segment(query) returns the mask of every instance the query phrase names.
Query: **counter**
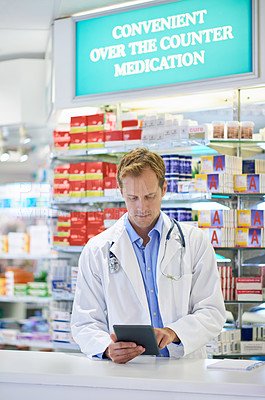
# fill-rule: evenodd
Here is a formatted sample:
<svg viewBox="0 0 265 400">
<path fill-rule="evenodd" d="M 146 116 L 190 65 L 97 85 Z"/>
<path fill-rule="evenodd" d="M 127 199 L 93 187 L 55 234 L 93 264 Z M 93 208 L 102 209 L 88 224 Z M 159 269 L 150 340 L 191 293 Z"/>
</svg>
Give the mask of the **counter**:
<svg viewBox="0 0 265 400">
<path fill-rule="evenodd" d="M 145 400 L 149 399 L 156 400 L 177 399 L 186 400 L 197 399 L 201 400 L 230 399 L 247 400 L 265 398 L 265 366 L 251 371 L 233 371 L 207 370 L 207 365 L 217 360 L 185 359 L 166 359 L 149 356 L 140 356 L 126 364 L 119 365 L 107 360 L 92 360 L 80 354 L 35 352 L 8 350 L 0 350 L 0 389 L 1 399 L 16 400 L 51 400 L 55 399 L 71 400 L 75 399 L 82 400 L 96 399 L 119 400 Z"/>
</svg>

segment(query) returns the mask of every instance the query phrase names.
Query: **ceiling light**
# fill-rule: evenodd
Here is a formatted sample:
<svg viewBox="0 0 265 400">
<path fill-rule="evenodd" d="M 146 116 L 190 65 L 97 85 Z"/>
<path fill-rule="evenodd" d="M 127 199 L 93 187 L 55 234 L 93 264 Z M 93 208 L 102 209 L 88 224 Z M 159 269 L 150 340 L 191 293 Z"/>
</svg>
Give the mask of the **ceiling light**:
<svg viewBox="0 0 265 400">
<path fill-rule="evenodd" d="M 30 142 L 31 141 L 31 137 L 29 137 L 27 132 L 24 126 L 22 124 L 19 129 L 20 139 L 20 144 L 26 144 Z"/>
<path fill-rule="evenodd" d="M 0 146 L 3 146 L 6 142 L 6 138 L 5 138 L 3 130 L 0 128 Z"/>
<path fill-rule="evenodd" d="M 24 162 L 28 160 L 28 155 L 26 154 L 22 154 L 20 157 L 20 162 Z"/>
<path fill-rule="evenodd" d="M 5 162 L 9 160 L 10 156 L 11 155 L 7 152 L 3 152 L 5 153 L 1 154 L 0 159 L 1 162 Z"/>
<path fill-rule="evenodd" d="M 99 8 L 95 9 L 72 14 L 73 17 L 77 17 L 95 13 L 103 12 L 131 6 L 139 5 L 145 3 L 153 1 L 154 0 L 136 0 L 134 1 L 130 1 L 123 3 L 116 4 L 109 6 Z"/>
<path fill-rule="evenodd" d="M 30 139 L 32 138 L 28 137 L 23 140 L 23 144 L 26 144 L 30 142 L 32 140 Z"/>
</svg>

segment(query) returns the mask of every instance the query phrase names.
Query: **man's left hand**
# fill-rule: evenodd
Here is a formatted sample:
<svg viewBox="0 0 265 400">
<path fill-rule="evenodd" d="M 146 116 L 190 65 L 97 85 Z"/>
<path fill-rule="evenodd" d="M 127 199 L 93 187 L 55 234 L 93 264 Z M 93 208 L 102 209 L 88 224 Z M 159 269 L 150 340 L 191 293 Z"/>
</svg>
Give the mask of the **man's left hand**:
<svg viewBox="0 0 265 400">
<path fill-rule="evenodd" d="M 174 331 L 170 328 L 164 327 L 166 328 L 154 328 L 155 333 L 157 340 L 159 348 L 162 349 L 172 342 L 179 344 L 180 342 L 180 340 Z"/>
</svg>

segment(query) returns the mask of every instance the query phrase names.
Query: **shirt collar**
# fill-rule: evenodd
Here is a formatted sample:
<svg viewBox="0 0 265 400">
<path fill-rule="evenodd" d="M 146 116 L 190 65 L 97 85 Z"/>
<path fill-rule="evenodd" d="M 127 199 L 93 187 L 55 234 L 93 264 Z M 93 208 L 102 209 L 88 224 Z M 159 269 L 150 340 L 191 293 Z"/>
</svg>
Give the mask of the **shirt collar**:
<svg viewBox="0 0 265 400">
<path fill-rule="evenodd" d="M 125 227 L 127 231 L 129 236 L 132 243 L 136 242 L 138 239 L 142 239 L 141 238 L 134 229 L 129 220 L 128 216 L 127 214 L 124 220 Z M 163 223 L 163 217 L 161 212 L 160 211 L 160 215 L 155 226 L 154 227 L 149 233 L 148 236 L 150 237 L 152 234 L 152 232 L 157 231 L 159 235 L 159 241 L 162 235 Z"/>
</svg>

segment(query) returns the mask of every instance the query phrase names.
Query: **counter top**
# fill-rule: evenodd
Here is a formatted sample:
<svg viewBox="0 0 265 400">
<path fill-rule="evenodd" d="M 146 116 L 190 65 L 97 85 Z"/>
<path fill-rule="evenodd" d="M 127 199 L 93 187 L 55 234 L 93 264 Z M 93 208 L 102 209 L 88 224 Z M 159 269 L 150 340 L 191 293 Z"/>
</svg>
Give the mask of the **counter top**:
<svg viewBox="0 0 265 400">
<path fill-rule="evenodd" d="M 239 399 L 240 393 L 245 399 L 265 398 L 265 366 L 251 371 L 208 370 L 207 365 L 217 360 L 185 359 L 166 359 L 149 356 L 141 356 L 125 364 L 120 365 L 107 360 L 92 360 L 80 354 L 35 352 L 8 350 L 0 350 L 0 393 L 2 384 L 46 385 L 53 386 L 93 388 L 143 391 L 150 393 L 159 392 L 179 394 L 200 394 L 207 398 L 220 398 L 225 395 Z M 137 399 L 142 398 L 137 395 Z"/>
</svg>

